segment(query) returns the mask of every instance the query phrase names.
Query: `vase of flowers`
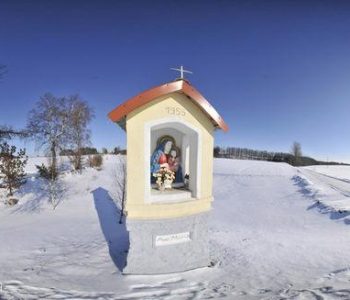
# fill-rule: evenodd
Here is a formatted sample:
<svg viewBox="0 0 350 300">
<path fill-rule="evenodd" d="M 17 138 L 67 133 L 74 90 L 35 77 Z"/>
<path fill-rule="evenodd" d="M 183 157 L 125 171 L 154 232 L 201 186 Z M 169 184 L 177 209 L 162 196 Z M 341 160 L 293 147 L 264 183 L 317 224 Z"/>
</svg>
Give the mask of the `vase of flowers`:
<svg viewBox="0 0 350 300">
<path fill-rule="evenodd" d="M 172 188 L 172 184 L 173 180 L 167 179 L 165 179 L 164 182 L 164 188 L 167 189 L 171 189 Z"/>
<path fill-rule="evenodd" d="M 161 167 L 157 172 L 152 175 L 155 177 L 156 177 L 156 182 L 160 191 L 164 191 L 166 189 L 171 189 L 172 187 L 172 182 L 174 181 L 175 177 L 175 173 L 169 169 L 165 167 Z"/>
<path fill-rule="evenodd" d="M 157 183 L 158 187 L 158 191 L 159 189 L 162 193 L 165 189 L 165 187 L 164 183 Z"/>
</svg>

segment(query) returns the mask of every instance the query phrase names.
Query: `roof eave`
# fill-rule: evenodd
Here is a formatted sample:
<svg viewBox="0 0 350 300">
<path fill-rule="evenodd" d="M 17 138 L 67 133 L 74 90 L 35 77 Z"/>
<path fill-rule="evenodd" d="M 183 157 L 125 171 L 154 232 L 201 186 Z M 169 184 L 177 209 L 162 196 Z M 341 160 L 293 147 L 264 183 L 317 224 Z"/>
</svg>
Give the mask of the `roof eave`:
<svg viewBox="0 0 350 300">
<path fill-rule="evenodd" d="M 123 128 L 119 123 L 122 119 L 126 117 L 130 112 L 139 107 L 144 105 L 158 97 L 168 94 L 176 92 L 182 92 L 191 98 L 199 107 L 204 113 L 208 115 L 212 121 L 215 127 L 218 127 L 224 131 L 228 131 L 228 127 L 222 118 L 211 104 L 191 85 L 187 81 L 183 80 L 178 80 L 173 82 L 164 84 L 147 90 L 128 100 L 123 103 L 110 112 L 108 116 L 112 121 L 118 123 L 125 131 L 125 123 Z"/>
</svg>

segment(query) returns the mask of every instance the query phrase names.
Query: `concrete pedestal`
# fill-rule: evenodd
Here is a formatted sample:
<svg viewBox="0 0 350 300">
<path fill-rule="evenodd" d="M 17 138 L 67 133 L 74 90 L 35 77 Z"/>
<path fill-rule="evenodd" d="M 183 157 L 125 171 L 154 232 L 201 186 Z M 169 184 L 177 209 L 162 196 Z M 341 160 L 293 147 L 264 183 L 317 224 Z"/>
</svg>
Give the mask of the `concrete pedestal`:
<svg viewBox="0 0 350 300">
<path fill-rule="evenodd" d="M 130 245 L 126 265 L 122 272 L 125 274 L 157 274 L 179 272 L 207 266 L 209 265 L 208 225 L 209 212 L 179 218 L 150 220 L 145 220 L 127 219 L 126 224 L 129 233 Z"/>
</svg>

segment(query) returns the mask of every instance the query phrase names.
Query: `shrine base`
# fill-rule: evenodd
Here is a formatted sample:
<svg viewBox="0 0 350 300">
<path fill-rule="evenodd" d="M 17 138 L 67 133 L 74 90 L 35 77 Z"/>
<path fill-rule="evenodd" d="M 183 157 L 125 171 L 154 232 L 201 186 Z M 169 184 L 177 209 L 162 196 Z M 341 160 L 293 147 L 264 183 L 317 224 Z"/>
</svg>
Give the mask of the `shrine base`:
<svg viewBox="0 0 350 300">
<path fill-rule="evenodd" d="M 158 274 L 180 272 L 207 266 L 209 265 L 208 224 L 209 212 L 179 218 L 151 220 L 127 219 L 126 226 L 129 233 L 130 247 L 128 252 L 126 265 L 123 270 L 123 274 Z"/>
</svg>

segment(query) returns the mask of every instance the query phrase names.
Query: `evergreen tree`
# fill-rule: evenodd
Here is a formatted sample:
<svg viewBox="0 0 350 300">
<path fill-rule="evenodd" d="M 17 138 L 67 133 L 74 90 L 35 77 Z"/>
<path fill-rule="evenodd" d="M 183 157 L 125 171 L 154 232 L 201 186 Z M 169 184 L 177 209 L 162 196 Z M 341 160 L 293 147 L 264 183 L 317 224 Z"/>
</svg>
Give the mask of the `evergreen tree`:
<svg viewBox="0 0 350 300">
<path fill-rule="evenodd" d="M 8 195 L 12 196 L 15 189 L 19 188 L 25 181 L 25 173 L 24 169 L 28 158 L 25 153 L 25 149 L 20 149 L 16 155 L 16 146 L 11 146 L 5 142 L 0 145 L 0 176 L 2 179 L 4 186 L 8 191 Z"/>
</svg>

